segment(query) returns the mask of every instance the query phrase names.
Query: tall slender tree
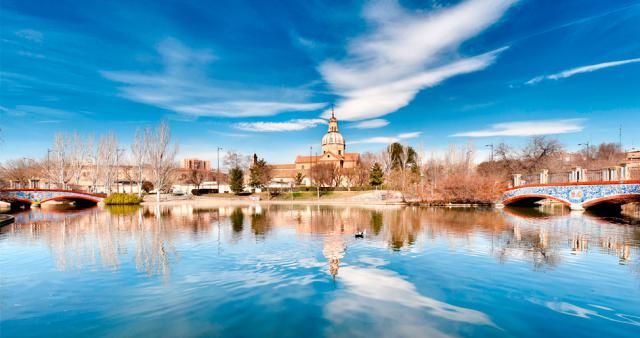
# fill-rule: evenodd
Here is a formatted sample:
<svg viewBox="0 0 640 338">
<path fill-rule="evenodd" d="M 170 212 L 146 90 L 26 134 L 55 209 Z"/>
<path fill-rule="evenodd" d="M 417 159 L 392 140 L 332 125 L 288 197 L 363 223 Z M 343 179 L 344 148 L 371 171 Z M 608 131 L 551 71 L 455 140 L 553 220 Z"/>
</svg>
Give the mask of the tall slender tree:
<svg viewBox="0 0 640 338">
<path fill-rule="evenodd" d="M 131 152 L 134 169 L 133 175 L 137 185 L 138 189 L 138 196 L 142 196 L 143 191 L 142 187 L 144 180 L 144 169 L 149 157 L 148 149 L 150 132 L 146 127 L 145 129 L 138 129 L 135 134 L 133 142 L 131 145 Z"/>
<path fill-rule="evenodd" d="M 163 121 L 155 130 L 149 133 L 147 145 L 151 174 L 152 179 L 156 190 L 156 201 L 160 202 L 160 191 L 165 188 L 170 184 L 174 168 L 176 167 L 175 158 L 178 150 L 177 145 L 171 143 L 170 130 L 168 124 Z"/>
</svg>

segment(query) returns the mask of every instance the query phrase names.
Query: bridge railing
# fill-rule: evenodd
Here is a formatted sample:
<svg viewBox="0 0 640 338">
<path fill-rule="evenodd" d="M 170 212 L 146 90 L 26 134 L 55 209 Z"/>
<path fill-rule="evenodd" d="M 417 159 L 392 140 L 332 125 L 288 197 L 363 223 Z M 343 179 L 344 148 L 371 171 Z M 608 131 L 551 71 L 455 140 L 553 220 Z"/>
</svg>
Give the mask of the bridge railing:
<svg viewBox="0 0 640 338">
<path fill-rule="evenodd" d="M 612 182 L 632 180 L 640 180 L 640 167 L 629 167 L 625 165 L 617 166 L 604 168 L 587 170 L 579 167 L 574 167 L 571 171 L 555 172 L 551 173 L 547 170 L 543 170 L 539 173 L 529 174 L 524 175 L 520 174 L 514 174 L 509 187 L 514 187 L 526 185 L 549 184 L 588 182 Z"/>
</svg>

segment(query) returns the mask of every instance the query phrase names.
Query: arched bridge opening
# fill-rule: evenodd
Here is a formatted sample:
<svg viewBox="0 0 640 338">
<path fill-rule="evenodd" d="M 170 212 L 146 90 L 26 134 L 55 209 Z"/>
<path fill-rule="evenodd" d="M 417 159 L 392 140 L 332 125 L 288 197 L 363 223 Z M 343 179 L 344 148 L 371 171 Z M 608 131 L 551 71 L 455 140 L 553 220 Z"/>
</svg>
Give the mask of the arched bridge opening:
<svg viewBox="0 0 640 338">
<path fill-rule="evenodd" d="M 618 195 L 612 195 L 584 202 L 583 207 L 587 210 L 598 212 L 619 212 L 622 210 L 622 206 L 629 203 L 640 203 L 640 194 L 622 194 Z"/>
<path fill-rule="evenodd" d="M 538 202 L 545 200 L 553 200 L 561 203 L 566 206 L 570 207 L 570 203 L 561 199 L 557 198 L 553 196 L 540 194 L 526 194 L 524 195 L 520 195 L 509 198 L 503 201 L 503 206 L 524 207 L 533 207 L 541 205 Z"/>
</svg>

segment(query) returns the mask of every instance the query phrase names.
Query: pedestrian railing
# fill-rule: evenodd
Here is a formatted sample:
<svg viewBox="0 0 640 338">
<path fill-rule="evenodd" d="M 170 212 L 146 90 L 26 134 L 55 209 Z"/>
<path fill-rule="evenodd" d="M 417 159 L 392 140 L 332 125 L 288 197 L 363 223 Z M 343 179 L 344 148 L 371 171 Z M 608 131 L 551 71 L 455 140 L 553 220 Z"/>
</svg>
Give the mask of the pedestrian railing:
<svg viewBox="0 0 640 338">
<path fill-rule="evenodd" d="M 514 174 L 511 181 L 510 187 L 515 187 L 524 185 L 551 184 L 589 182 L 610 182 L 634 180 L 640 180 L 640 167 L 629 167 L 626 165 L 617 166 L 597 169 L 585 169 L 576 167 L 569 171 L 551 172 L 544 170 L 536 174 Z"/>
</svg>

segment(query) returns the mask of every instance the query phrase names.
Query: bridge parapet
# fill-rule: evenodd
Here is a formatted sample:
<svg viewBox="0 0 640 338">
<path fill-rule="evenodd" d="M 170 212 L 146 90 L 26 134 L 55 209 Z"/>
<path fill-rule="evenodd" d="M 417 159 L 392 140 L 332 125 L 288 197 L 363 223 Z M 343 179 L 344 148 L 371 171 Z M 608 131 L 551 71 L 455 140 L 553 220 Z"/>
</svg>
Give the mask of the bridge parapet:
<svg viewBox="0 0 640 338">
<path fill-rule="evenodd" d="M 550 173 L 546 168 L 535 174 L 522 175 L 518 173 L 512 175 L 512 180 L 509 187 L 511 188 L 525 185 L 540 184 L 551 184 L 587 182 L 621 182 L 631 180 L 640 180 L 640 168 L 630 168 L 625 164 L 621 165 L 589 170 L 579 167 L 575 167 L 568 171 Z"/>
</svg>

